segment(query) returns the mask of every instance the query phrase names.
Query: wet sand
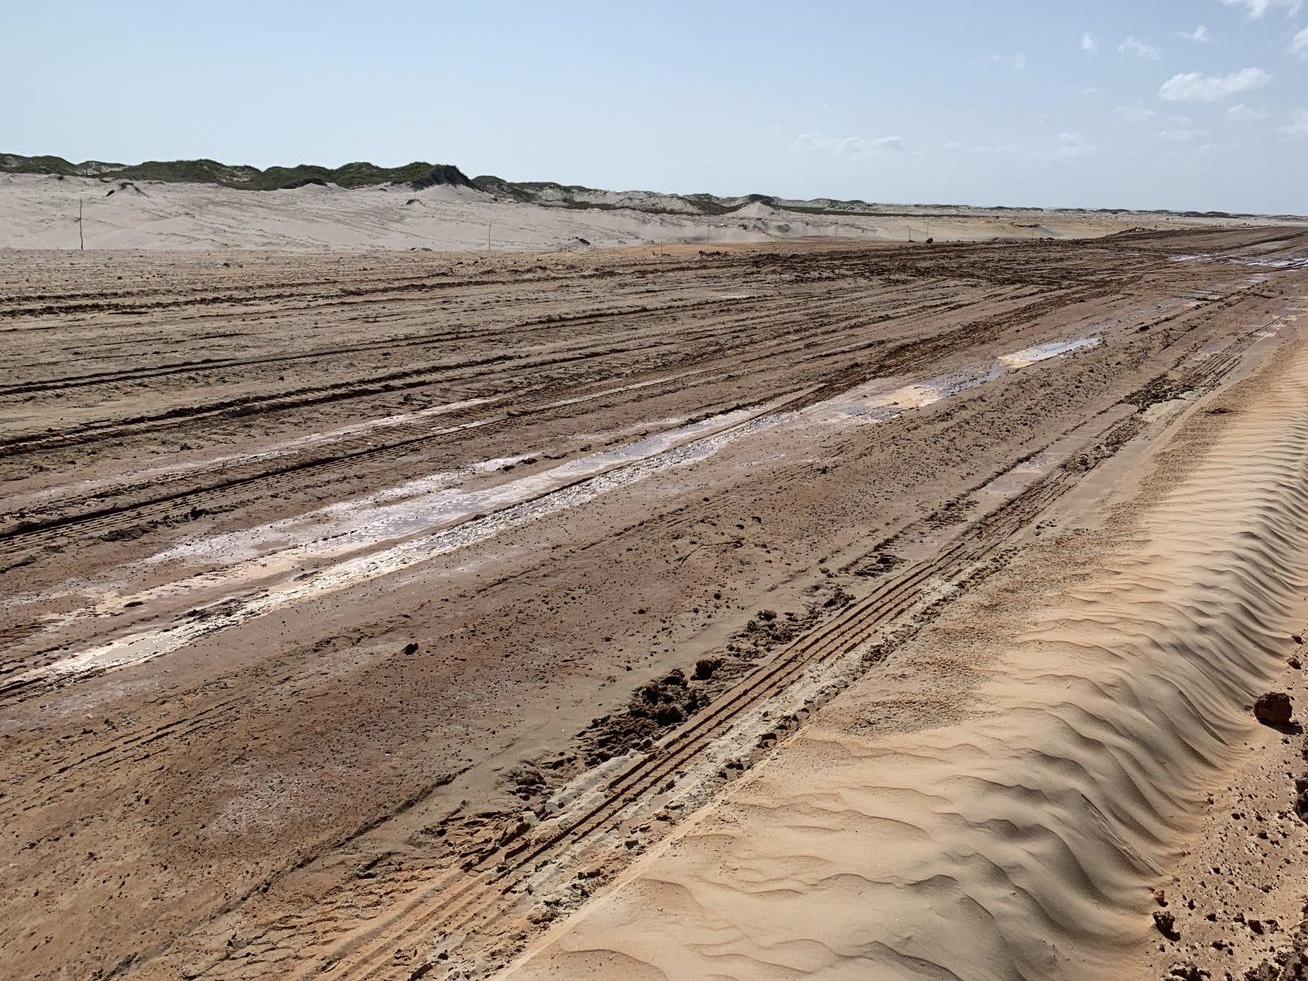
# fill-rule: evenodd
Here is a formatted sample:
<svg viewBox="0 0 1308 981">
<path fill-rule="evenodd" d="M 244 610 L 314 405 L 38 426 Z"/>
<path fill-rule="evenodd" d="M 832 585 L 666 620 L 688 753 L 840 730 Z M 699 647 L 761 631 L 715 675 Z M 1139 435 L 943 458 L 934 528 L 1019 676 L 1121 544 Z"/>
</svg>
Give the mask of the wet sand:
<svg viewBox="0 0 1308 981">
<path fill-rule="evenodd" d="M 117 977 L 488 976 L 531 946 L 525 970 L 575 972 L 620 956 L 672 977 L 793 970 L 950 970 L 962 977 L 1038 975 L 1052 963 L 1109 968 L 1150 949 L 1149 897 L 1193 831 L 1195 806 L 1238 760 L 1252 724 L 1240 700 L 1269 680 L 1291 626 L 1296 513 L 1285 474 L 1297 464 L 1297 333 L 1308 248 L 1295 230 L 1241 229 L 1098 240 L 921 247 L 826 244 L 487 257 L 14 253 L 0 283 L 0 324 L 12 353 L 2 385 L 1 609 L 6 901 L 0 955 L 33 978 L 98 972 Z M 580 909 L 543 947 L 541 934 Z"/>
</svg>

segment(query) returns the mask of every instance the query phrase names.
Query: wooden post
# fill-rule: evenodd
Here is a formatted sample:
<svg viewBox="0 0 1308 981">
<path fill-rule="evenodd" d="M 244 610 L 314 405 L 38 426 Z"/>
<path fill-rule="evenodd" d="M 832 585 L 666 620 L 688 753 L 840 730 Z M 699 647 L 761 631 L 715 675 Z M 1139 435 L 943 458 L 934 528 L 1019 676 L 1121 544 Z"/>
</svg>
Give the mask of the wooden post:
<svg viewBox="0 0 1308 981">
<path fill-rule="evenodd" d="M 79 215 L 77 220 L 79 232 L 79 250 L 84 250 L 83 214 L 83 199 L 79 199 Z"/>
</svg>

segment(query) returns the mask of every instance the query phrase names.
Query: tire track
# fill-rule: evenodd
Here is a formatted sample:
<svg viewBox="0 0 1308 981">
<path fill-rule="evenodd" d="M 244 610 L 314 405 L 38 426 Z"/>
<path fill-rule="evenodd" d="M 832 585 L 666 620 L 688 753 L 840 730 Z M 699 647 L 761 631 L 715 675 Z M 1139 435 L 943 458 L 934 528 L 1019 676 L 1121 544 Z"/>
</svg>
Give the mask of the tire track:
<svg viewBox="0 0 1308 981">
<path fill-rule="evenodd" d="M 122 330 L 105 313 L 72 330 L 77 370 L 104 374 L 103 382 L 75 382 L 71 399 L 10 397 L 17 426 L 48 412 L 74 426 L 166 399 L 216 404 L 234 395 L 222 373 L 239 372 L 244 393 L 293 397 L 315 384 L 341 397 L 320 406 L 251 405 L 249 415 L 184 419 L 115 434 L 109 428 L 78 445 L 109 450 L 100 459 L 72 447 L 8 455 L 7 485 L 35 498 L 55 492 L 28 513 L 37 522 L 65 521 L 62 527 L 32 527 L 0 548 L 34 558 L 34 589 L 134 581 L 108 578 L 109 563 L 130 563 L 187 534 L 181 528 L 136 543 L 96 541 L 145 521 L 171 523 L 193 506 L 216 512 L 205 531 L 244 529 L 478 459 L 553 448 L 573 426 L 605 448 L 644 426 L 814 383 L 810 401 L 847 393 L 870 378 L 962 376 L 1004 352 L 1103 330 L 1105 342 L 1082 361 L 1002 384 L 1003 396 L 967 398 L 887 427 L 804 428 L 766 470 L 780 493 L 802 510 L 828 500 L 816 485 L 833 460 L 852 480 L 825 515 L 794 520 L 740 471 L 744 455 L 731 453 L 712 472 L 697 473 L 665 510 L 645 516 L 633 504 L 643 493 L 596 509 L 576 524 L 586 530 L 574 551 L 565 538 L 571 519 L 504 544 L 523 550 L 445 597 L 477 597 L 477 631 L 460 632 L 459 607 L 428 609 L 419 573 L 393 615 L 372 621 L 353 591 L 350 604 L 325 628 L 292 623 L 291 647 L 281 648 L 274 622 L 250 627 L 239 670 L 180 658 L 158 670 L 45 691 L 57 714 L 90 708 L 88 730 L 77 715 L 54 715 L 26 701 L 13 718 L 23 727 L 11 757 L 16 765 L 3 804 L 31 850 L 12 856 L 23 880 L 41 888 L 41 905 L 13 901 L 5 949 L 31 967 L 112 968 L 116 975 L 143 978 L 309 975 L 333 966 L 338 977 L 444 974 L 442 962 L 396 959 L 397 948 L 456 954 L 510 940 L 506 931 L 530 928 L 521 923 L 528 886 L 547 898 L 561 876 L 609 863 L 649 814 L 641 811 L 672 784 L 679 795 L 697 780 L 716 780 L 719 763 L 744 767 L 799 722 L 807 699 L 1005 561 L 1011 547 L 1048 504 L 1076 485 L 1082 471 L 1150 425 L 1141 410 L 1191 387 L 1216 386 L 1239 364 L 1243 341 L 1194 364 L 1196 352 L 1208 353 L 1235 328 L 1242 281 L 1199 293 L 1195 284 L 1217 284 L 1231 270 L 1173 265 L 1167 252 L 1141 257 L 1124 245 L 825 250 L 816 260 L 778 261 L 781 255 L 629 263 L 617 274 L 526 281 L 529 273 L 460 278 L 460 288 L 341 298 L 335 287 L 385 286 L 403 263 L 385 264 L 381 276 L 350 268 L 312 301 L 336 333 L 310 334 L 310 319 L 291 299 L 285 309 L 221 306 L 124 316 Z M 920 556 L 925 542 L 943 542 L 927 560 L 846 583 L 863 597 L 781 648 L 749 642 L 720 678 L 728 685 L 643 758 L 620 757 L 578 778 L 595 796 L 536 827 L 519 831 L 507 812 L 479 823 L 472 809 L 422 836 L 455 798 L 423 788 L 417 757 L 396 764 L 401 793 L 365 777 L 319 777 L 318 758 L 342 761 L 381 752 L 368 725 L 404 734 L 410 747 L 435 720 L 462 658 L 405 659 L 408 633 L 467 655 L 495 679 L 522 681 L 509 697 L 536 704 L 553 695 L 549 671 L 579 662 L 555 651 L 532 652 L 500 669 L 497 657 L 538 629 L 564 639 L 560 651 L 590 642 L 585 623 L 621 639 L 594 662 L 621 677 L 622 661 L 648 636 L 664 669 L 690 646 L 714 651 L 709 623 L 759 599 L 759 583 L 799 590 L 805 578 L 776 568 L 796 556 L 780 549 L 813 542 L 807 561 L 840 563 L 866 548 L 864 541 L 905 535 L 900 554 Z M 292 433 L 328 434 L 409 411 L 375 382 L 396 370 L 430 369 L 424 382 L 440 402 L 500 398 L 440 419 L 440 427 L 407 423 L 378 432 L 385 446 L 363 433 L 241 464 L 234 470 L 187 459 L 186 474 L 155 481 L 113 472 L 115 463 L 150 469 L 150 441 L 225 426 L 227 439 L 257 434 L 248 450 L 293 444 Z M 256 782 L 298 757 L 306 768 L 297 776 L 275 826 L 280 836 L 258 860 L 215 855 L 237 879 L 196 883 L 158 926 L 147 923 L 152 874 L 133 851 L 144 841 L 176 869 L 193 859 L 167 839 L 212 814 L 278 805 L 283 792 Z M 1119 418 L 1124 397 L 1137 411 L 1124 422 L 1104 427 L 1096 450 L 1033 481 L 1024 465 L 1017 473 L 1023 505 L 1004 506 L 967 524 L 952 506 L 915 521 L 966 482 L 939 483 L 933 466 L 986 474 L 1061 430 L 1059 453 L 1094 431 L 1095 420 Z M 216 358 L 272 340 L 288 349 L 276 331 L 299 328 L 332 351 L 314 377 L 295 377 L 278 392 L 276 351 L 238 367 L 200 371 L 188 383 L 213 387 L 181 392 L 173 380 L 131 375 L 186 360 L 166 335 L 174 315 L 183 337 L 213 337 Z M 611 615 L 588 600 L 553 594 L 557 562 L 585 577 L 601 575 L 601 566 L 627 551 L 619 566 L 683 569 L 695 593 L 669 604 L 654 594 L 650 614 Z M 212 759 L 228 782 L 156 814 L 133 814 L 127 802 L 143 788 L 184 787 Z M 48 897 L 61 894 L 80 911 L 86 950 L 45 952 L 30 946 L 53 928 Z M 376 705 L 381 722 L 349 718 L 348 701 L 333 688 L 336 675 L 370 664 L 358 692 Z M 70 592 L 15 609 L 24 619 L 8 629 L 18 645 L 35 647 L 28 622 L 82 601 Z M 98 889 L 131 897 L 133 939 L 93 915 Z M 105 864 L 90 870 L 57 834 L 75 814 L 78 848 L 95 835 L 112 851 Z M 915 513 L 906 506 L 878 516 L 876 498 L 887 499 L 912 478 L 927 481 Z M 79 467 L 87 478 L 112 473 L 112 495 L 87 492 L 93 481 L 55 485 L 59 468 Z M 413 814 L 392 824 L 384 813 L 375 836 L 352 825 L 406 797 Z M 361 788 L 377 797 L 332 817 L 331 787 Z M 258 722 L 262 741 L 248 768 L 222 759 L 230 751 L 241 757 L 244 728 Z M 446 370 L 435 361 L 473 362 L 497 348 L 520 359 L 505 370 L 500 364 Z M 322 754 L 311 743 L 318 726 L 336 727 L 348 749 Z M 492 680 L 465 702 L 478 710 L 501 705 Z M 131 714 L 134 686 L 157 692 L 137 723 Z M 760 706 L 798 717 L 764 734 Z M 710 550 L 683 566 L 687 527 Z M 328 629 L 342 642 L 320 659 L 310 641 Z M 111 622 L 114 628 L 163 611 L 147 603 Z M 118 840 L 102 816 L 107 803 L 131 829 Z M 1269 275 L 1258 289 L 1263 313 L 1279 295 Z M 512 628 L 494 619 L 499 604 L 519 603 Z M 848 517 L 868 535 L 841 536 L 828 530 Z M 298 727 L 274 717 L 291 706 L 305 705 Z M 218 832 L 253 845 L 259 827 Z M 479 423 L 462 451 L 457 432 L 432 432 Z M 686 278 L 684 287 L 659 290 L 665 271 Z M 468 783 L 474 798 L 494 778 L 483 772 Z M 477 731 L 471 716 L 451 724 L 449 733 Z M 101 623 L 64 627 L 69 642 Z M 46 562 L 40 547 L 78 548 Z M 544 315 L 529 325 L 520 304 L 532 303 Z M 108 264 L 87 286 L 113 285 Z M 745 500 L 758 505 L 759 530 L 750 525 Z M 247 332 L 228 344 L 219 324 Z M 1046 410 L 1057 424 L 1030 431 Z M 534 368 L 540 362 L 570 352 L 579 357 Z M 995 491 L 984 487 L 982 508 L 993 508 Z M 392 347 L 401 362 L 377 363 Z M 259 274 L 278 279 L 292 264 Z M 281 495 L 285 503 L 259 503 L 260 496 Z M 94 341 L 95 332 L 116 339 L 111 346 Z M 730 525 L 743 519 L 747 530 L 733 534 Z"/>
<path fill-rule="evenodd" d="M 420 446 L 431 450 L 444 437 L 461 435 L 471 422 L 435 430 L 419 425 L 392 428 L 388 432 L 413 433 L 379 443 L 369 434 L 335 444 L 325 457 L 317 447 L 309 459 L 294 461 L 250 474 L 232 474 L 225 464 L 223 480 L 155 495 L 143 501 L 104 504 L 100 493 L 83 500 L 89 509 L 65 513 L 78 507 L 77 500 L 61 499 L 45 507 L 65 512 L 44 520 L 29 514 L 8 529 L 0 530 L 0 555 L 19 555 L 18 560 L 49 543 L 51 534 L 80 525 L 89 534 L 173 516 L 191 504 L 209 511 L 221 506 L 213 497 L 223 492 L 246 487 L 261 497 L 305 478 L 324 479 L 328 474 L 349 471 L 368 459 L 379 459 Z M 832 377 L 828 373 L 821 383 L 829 393 L 856 384 L 880 373 L 911 370 L 927 363 L 938 352 L 951 346 L 958 352 L 985 342 L 1013 325 L 1083 299 L 1076 296 L 1044 298 L 987 320 L 973 321 L 943 341 L 932 338 L 895 344 L 871 361 Z M 811 364 L 815 371 L 827 373 L 823 361 L 852 354 L 843 334 L 859 321 L 837 321 L 828 330 L 838 350 L 830 356 L 806 336 L 739 358 L 734 371 L 773 370 L 775 360 L 805 354 L 799 363 Z M 550 410 L 578 402 L 575 398 L 537 406 L 528 405 L 475 425 L 496 426 L 537 414 L 548 419 Z M 641 399 L 679 392 L 675 378 L 664 388 L 641 391 Z M 682 366 L 713 362 L 710 357 L 683 360 Z M 966 309 L 975 303 L 952 304 L 950 311 Z M 550 395 L 554 387 L 538 386 L 540 395 Z M 781 322 L 773 313 L 764 328 Z M 721 409 L 708 401 L 703 408 L 709 412 Z M 519 404 L 532 390 L 518 392 Z M 712 376 L 721 380 L 730 377 L 726 372 Z M 696 372 L 687 371 L 676 377 L 687 378 Z"/>
<path fill-rule="evenodd" d="M 547 864 L 584 866 L 587 851 L 609 852 L 608 840 L 621 828 L 647 817 L 639 807 L 694 763 L 741 718 L 769 699 L 778 699 L 817 664 L 857 652 L 890 633 L 920 629 L 939 610 L 933 597 L 947 590 L 963 589 L 992 570 L 1016 538 L 1038 521 L 1041 514 L 1079 480 L 1087 466 L 1059 466 L 993 511 L 970 523 L 936 555 L 888 575 L 869 595 L 784 647 L 766 663 L 747 674 L 641 758 L 608 780 L 600 799 L 541 840 L 526 837 L 527 828 L 499 840 L 496 847 L 431 874 L 386 912 L 361 927 L 332 921 L 329 910 L 317 909 L 308 923 L 298 916 L 274 925 L 252 944 L 254 951 L 266 945 L 265 956 L 216 962 L 200 977 L 219 979 L 276 976 L 303 981 L 328 972 L 353 979 L 421 977 L 442 965 L 429 960 L 402 970 L 395 961 L 396 950 L 430 947 L 437 936 L 455 944 L 494 936 L 496 922 L 511 922 L 524 901 L 523 887 Z M 1175 379 L 1180 386 L 1210 392 L 1235 367 L 1254 337 L 1249 333 Z M 1090 467 L 1148 428 L 1139 412 L 1100 431 Z M 389 893 L 392 897 L 411 881 L 405 877 Z M 928 528 L 935 514 L 920 520 Z M 347 921 L 355 911 L 340 909 Z M 283 956 L 292 949 L 291 968 Z"/>
</svg>

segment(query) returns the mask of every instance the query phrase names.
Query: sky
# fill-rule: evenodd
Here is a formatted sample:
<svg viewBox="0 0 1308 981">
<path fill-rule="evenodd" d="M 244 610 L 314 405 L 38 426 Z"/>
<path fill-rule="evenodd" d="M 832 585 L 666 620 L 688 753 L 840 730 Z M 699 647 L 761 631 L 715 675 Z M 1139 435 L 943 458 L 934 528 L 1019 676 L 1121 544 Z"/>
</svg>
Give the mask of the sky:
<svg viewBox="0 0 1308 981">
<path fill-rule="evenodd" d="M 621 189 L 864 199 L 878 202 L 1186 209 L 1308 214 L 1308 0 L 752 0 L 446 3 L 407 0 L 186 3 L 123 0 L 113 3 L 67 1 L 10 5 L 0 37 L 0 55 L 9 83 L 0 99 L 0 151 L 125 162 L 201 157 L 259 166 L 366 161 L 392 166 L 418 160 L 455 164 L 468 173 Z"/>
</svg>

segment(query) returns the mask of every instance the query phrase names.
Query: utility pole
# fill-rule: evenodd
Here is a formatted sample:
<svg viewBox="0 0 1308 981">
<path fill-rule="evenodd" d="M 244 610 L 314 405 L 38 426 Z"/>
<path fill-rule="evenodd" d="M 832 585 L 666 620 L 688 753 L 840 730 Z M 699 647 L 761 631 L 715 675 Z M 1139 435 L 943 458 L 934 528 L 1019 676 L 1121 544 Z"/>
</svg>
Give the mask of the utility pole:
<svg viewBox="0 0 1308 981">
<path fill-rule="evenodd" d="M 77 221 L 79 233 L 79 250 L 84 250 L 83 212 L 83 199 L 79 199 L 79 213 Z"/>
<path fill-rule="evenodd" d="M 488 228 L 487 249 L 488 255 L 491 251 L 492 247 L 491 243 L 491 239 L 492 223 L 488 223 Z"/>
</svg>

